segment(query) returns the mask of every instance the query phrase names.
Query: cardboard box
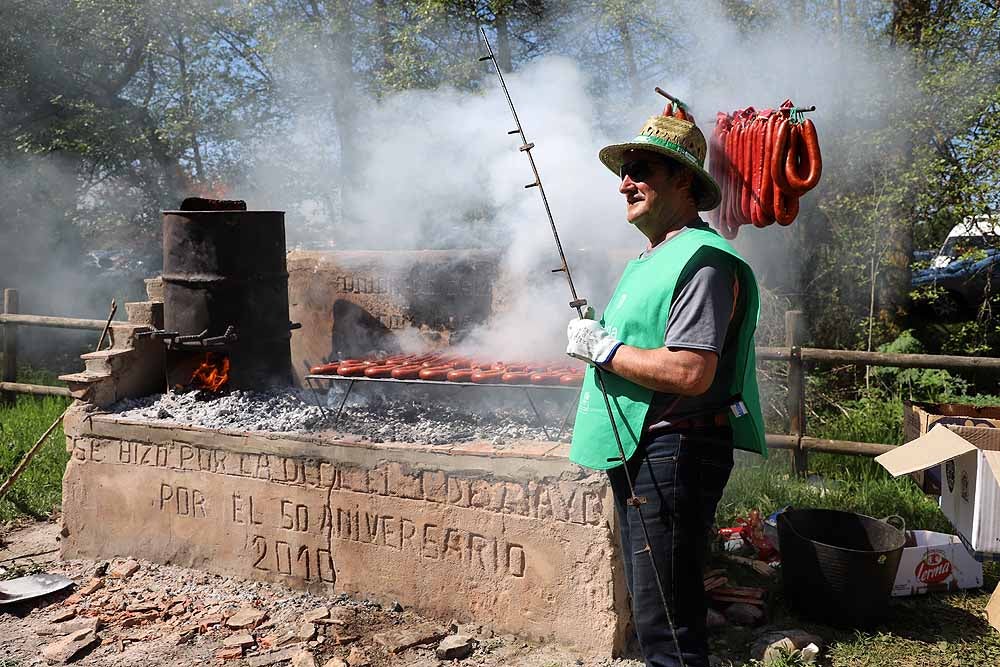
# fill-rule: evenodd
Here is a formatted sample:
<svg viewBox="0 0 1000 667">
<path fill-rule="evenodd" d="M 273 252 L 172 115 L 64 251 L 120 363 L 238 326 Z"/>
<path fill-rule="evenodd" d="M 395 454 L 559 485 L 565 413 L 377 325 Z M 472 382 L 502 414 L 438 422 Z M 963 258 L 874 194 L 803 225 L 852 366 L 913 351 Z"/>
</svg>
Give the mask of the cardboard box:
<svg viewBox="0 0 1000 667">
<path fill-rule="evenodd" d="M 983 565 L 973 558 L 957 536 L 922 530 L 907 531 L 907 545 L 903 550 L 892 592 L 892 596 L 907 596 L 931 592 L 954 591 L 961 589 L 978 588 L 983 585 Z"/>
<path fill-rule="evenodd" d="M 940 465 L 942 472 L 940 506 L 945 516 L 949 519 L 966 546 L 978 560 L 1000 560 L 1000 429 L 974 426 L 947 426 L 937 423 L 924 435 L 874 459 L 895 477 Z"/>
<path fill-rule="evenodd" d="M 904 437 L 907 442 L 913 440 L 926 433 L 936 424 L 941 424 L 956 428 L 951 429 L 963 436 L 963 428 L 991 428 L 1000 429 L 1000 407 L 980 407 L 958 404 L 937 404 L 910 402 L 904 402 Z M 917 471 L 911 474 L 925 493 L 932 495 L 941 495 L 941 466 L 933 466 L 925 470 Z"/>
<path fill-rule="evenodd" d="M 1000 585 L 995 589 L 985 609 L 989 624 L 1000 632 Z"/>
</svg>

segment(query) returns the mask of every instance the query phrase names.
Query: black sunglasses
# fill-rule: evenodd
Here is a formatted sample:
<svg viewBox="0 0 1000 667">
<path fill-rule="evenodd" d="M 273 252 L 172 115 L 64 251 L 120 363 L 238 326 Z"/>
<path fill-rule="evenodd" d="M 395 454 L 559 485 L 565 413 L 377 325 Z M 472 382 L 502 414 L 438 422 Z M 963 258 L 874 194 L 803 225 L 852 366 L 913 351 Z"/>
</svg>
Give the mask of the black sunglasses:
<svg viewBox="0 0 1000 667">
<path fill-rule="evenodd" d="M 623 163 L 619 170 L 620 179 L 624 180 L 627 175 L 635 182 L 645 182 L 652 174 L 654 170 L 654 164 L 662 164 L 661 162 L 644 159 Z"/>
</svg>

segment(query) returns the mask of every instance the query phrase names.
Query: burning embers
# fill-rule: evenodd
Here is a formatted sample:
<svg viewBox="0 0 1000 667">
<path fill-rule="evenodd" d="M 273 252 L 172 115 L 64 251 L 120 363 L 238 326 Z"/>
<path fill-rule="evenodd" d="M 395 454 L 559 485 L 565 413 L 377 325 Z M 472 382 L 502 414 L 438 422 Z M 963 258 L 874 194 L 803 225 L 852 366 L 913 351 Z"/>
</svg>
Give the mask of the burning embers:
<svg viewBox="0 0 1000 667">
<path fill-rule="evenodd" d="M 221 390 L 229 381 L 230 360 L 227 354 L 216 352 L 206 352 L 204 361 L 195 369 L 188 386 L 193 389 L 204 390 L 215 393 Z"/>
</svg>

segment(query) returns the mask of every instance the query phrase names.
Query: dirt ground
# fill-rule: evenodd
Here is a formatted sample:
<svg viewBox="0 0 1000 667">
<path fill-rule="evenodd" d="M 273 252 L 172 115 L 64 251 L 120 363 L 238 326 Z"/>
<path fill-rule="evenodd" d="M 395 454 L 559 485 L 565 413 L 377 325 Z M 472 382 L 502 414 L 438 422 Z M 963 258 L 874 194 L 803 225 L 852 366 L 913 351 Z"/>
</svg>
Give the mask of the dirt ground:
<svg viewBox="0 0 1000 667">
<path fill-rule="evenodd" d="M 486 667 L 513 665 L 528 667 L 593 666 L 640 667 L 639 661 L 581 657 L 557 646 L 529 643 L 511 635 L 495 636 L 489 630 L 423 618 L 397 605 L 391 608 L 345 596 L 322 598 L 276 585 L 219 576 L 189 569 L 121 559 L 107 563 L 85 560 L 58 560 L 58 523 L 29 523 L 0 535 L 0 576 L 40 572 L 67 575 L 77 586 L 38 599 L 0 606 L 0 667 L 24 667 L 47 664 L 41 650 L 66 638 L 57 634 L 78 625 L 89 628 L 97 618 L 96 638 L 72 659 L 74 663 L 99 667 L 191 666 L 217 663 L 236 666 L 351 667 L 430 667 L 454 662 L 436 657 L 441 637 L 454 634 L 472 636 L 474 648 L 459 664 Z M 135 572 L 123 577 L 115 576 L 137 567 Z"/>
</svg>

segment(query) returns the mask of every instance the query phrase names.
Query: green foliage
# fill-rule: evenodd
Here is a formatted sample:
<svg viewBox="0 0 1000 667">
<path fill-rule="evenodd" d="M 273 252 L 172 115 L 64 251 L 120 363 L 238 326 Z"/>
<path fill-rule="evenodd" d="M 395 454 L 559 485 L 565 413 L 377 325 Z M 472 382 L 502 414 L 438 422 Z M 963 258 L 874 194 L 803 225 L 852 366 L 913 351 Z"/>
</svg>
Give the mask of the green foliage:
<svg viewBox="0 0 1000 667">
<path fill-rule="evenodd" d="M 903 369 L 891 367 L 876 367 L 871 370 L 872 377 L 879 382 L 884 392 L 893 396 L 901 396 L 911 400 L 934 402 L 951 401 L 953 396 L 968 393 L 971 383 L 943 369 Z M 914 335 L 912 330 L 905 330 L 895 340 L 879 347 L 877 351 L 898 354 L 921 354 L 926 352 L 923 345 Z"/>
<path fill-rule="evenodd" d="M 811 415 L 808 424 L 808 432 L 816 437 L 861 442 L 868 442 L 888 444 L 902 444 L 902 403 L 898 398 L 888 397 L 880 392 L 865 394 L 860 399 L 839 401 L 836 409 L 831 409 Z"/>
</svg>

